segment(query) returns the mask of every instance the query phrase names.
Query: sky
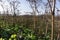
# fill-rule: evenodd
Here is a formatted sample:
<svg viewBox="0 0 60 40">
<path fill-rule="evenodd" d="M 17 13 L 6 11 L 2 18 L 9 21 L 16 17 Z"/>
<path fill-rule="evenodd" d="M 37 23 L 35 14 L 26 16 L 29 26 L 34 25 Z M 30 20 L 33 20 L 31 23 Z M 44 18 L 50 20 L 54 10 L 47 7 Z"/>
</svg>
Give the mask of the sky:
<svg viewBox="0 0 60 40">
<path fill-rule="evenodd" d="M 21 3 L 21 7 L 22 11 L 27 11 L 25 12 L 29 11 L 28 12 L 33 10 L 31 9 L 29 4 L 26 0 L 22 0 L 20 1 Z M 60 11 L 60 5 L 59 1 L 56 1 L 56 6 Z M 42 6 L 41 6 L 38 8 L 39 10 L 44 12 L 45 11 L 42 11 L 46 9 Z M 45 0 L 42 2 L 46 2 L 46 0 Z"/>
<path fill-rule="evenodd" d="M 27 12 L 27 11 L 30 12 L 33 10 L 30 8 L 29 2 L 28 2 L 25 0 L 21 0 L 21 2 L 20 0 L 21 4 L 20 8 L 22 13 Z"/>
<path fill-rule="evenodd" d="M 27 2 L 26 0 L 19 0 L 20 1 L 20 8 L 19 9 L 20 9 L 20 11 L 22 14 L 25 14 L 25 12 L 32 12 L 32 9 L 30 8 L 29 2 Z M 0 4 L 2 4 L 5 5 L 5 8 L 9 8 L 10 11 L 10 8 L 9 7 L 10 7 L 8 3 L 6 0 L 3 0 L 4 1 L 4 3 L 2 3 L 0 2 Z M 45 9 L 43 5 L 38 8 L 41 13 L 41 11 L 44 12 Z M 58 9 L 60 9 L 60 3 L 58 1 L 56 2 L 56 6 Z M 3 11 L 3 8 L 0 6 L 0 11 Z M 43 1 L 46 2 L 46 0 Z M 6 1 L 6 2 L 5 2 Z M 7 6 L 7 7 L 6 6 Z M 8 6 L 9 6 L 9 7 Z M 5 10 L 6 10 L 6 9 Z"/>
</svg>

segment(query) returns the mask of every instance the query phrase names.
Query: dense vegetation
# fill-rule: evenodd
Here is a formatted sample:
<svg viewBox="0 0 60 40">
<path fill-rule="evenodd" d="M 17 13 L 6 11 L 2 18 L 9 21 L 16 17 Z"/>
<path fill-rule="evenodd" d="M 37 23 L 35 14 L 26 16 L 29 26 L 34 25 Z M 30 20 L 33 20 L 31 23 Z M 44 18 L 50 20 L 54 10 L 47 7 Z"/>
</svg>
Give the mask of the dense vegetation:
<svg viewBox="0 0 60 40">
<path fill-rule="evenodd" d="M 60 13 L 59 15 L 60 11 L 59 6 L 60 0 L 0 0 L 0 40 L 60 40 L 60 15 L 59 17 Z"/>
<path fill-rule="evenodd" d="M 3 18 L 2 17 L 0 17 L 1 19 L 0 19 L 0 40 L 4 39 L 3 40 L 50 40 L 50 34 L 51 34 L 51 24 L 49 23 L 49 25 L 48 24 L 49 27 L 46 35 L 46 28 L 45 27 L 46 27 L 45 20 L 48 20 L 44 17 L 44 19 L 42 19 L 43 18 L 43 15 L 38 17 L 39 20 L 36 21 L 37 22 L 36 25 L 37 27 L 35 29 L 33 28 L 33 17 L 32 16 L 28 16 L 28 15 L 24 16 L 21 18 L 21 16 L 17 16 L 17 17 L 15 17 L 15 20 L 12 20 L 13 18 L 12 16 L 6 17 L 5 19 L 3 15 Z M 57 37 L 56 33 L 58 33 L 55 31 L 55 34 L 54 35 L 56 36 L 54 38 L 56 39 Z M 29 17 L 28 19 L 27 17 Z M 23 20 L 21 20 L 23 18 Z M 17 21 L 18 18 L 18 21 Z M 16 21 L 14 22 L 14 21 Z M 37 16 L 36 16 L 37 17 Z M 40 18 L 41 17 L 41 18 Z M 45 20 L 44 20 L 45 19 Z M 31 21 L 30 20 L 31 20 Z"/>
</svg>

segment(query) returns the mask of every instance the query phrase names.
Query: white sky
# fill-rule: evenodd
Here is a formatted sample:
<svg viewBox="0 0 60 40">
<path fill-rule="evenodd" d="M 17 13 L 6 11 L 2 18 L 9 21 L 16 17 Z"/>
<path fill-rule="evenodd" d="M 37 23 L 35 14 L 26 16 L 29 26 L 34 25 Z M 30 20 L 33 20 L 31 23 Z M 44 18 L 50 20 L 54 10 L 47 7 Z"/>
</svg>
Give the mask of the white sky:
<svg viewBox="0 0 60 40">
<path fill-rule="evenodd" d="M 31 12 L 32 10 L 30 7 L 29 3 L 26 0 L 19 0 L 22 3 L 20 4 L 20 8 L 19 8 L 22 13 L 22 14 L 25 14 L 24 12 Z M 7 7 L 9 10 L 11 9 L 9 8 L 10 7 L 7 1 L 6 0 L 3 0 L 4 2 L 3 5 L 5 5 L 4 7 L 5 7 L 5 11 Z M 43 5 L 41 7 L 38 8 L 39 10 L 44 12 L 45 9 Z M 60 3 L 58 1 L 56 6 L 58 7 L 58 9 L 60 9 Z M 0 6 L 0 11 L 3 11 L 2 7 Z M 44 2 L 46 2 L 46 0 Z M 0 3 L 1 5 L 2 3 Z M 9 7 L 8 6 L 9 6 Z"/>
<path fill-rule="evenodd" d="M 0 11 L 3 11 L 2 7 L 0 5 Z"/>
</svg>

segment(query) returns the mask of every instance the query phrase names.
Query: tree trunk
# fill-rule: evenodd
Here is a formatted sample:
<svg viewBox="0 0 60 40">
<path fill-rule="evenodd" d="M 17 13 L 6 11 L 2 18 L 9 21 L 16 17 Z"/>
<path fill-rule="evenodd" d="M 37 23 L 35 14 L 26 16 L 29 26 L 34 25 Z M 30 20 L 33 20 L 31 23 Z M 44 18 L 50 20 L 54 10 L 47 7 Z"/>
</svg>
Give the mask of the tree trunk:
<svg viewBox="0 0 60 40">
<path fill-rule="evenodd" d="M 52 24 L 51 35 L 51 40 L 54 40 L 54 10 L 52 13 Z"/>
<path fill-rule="evenodd" d="M 46 33 L 47 35 L 48 27 L 48 22 L 46 25 Z"/>
</svg>

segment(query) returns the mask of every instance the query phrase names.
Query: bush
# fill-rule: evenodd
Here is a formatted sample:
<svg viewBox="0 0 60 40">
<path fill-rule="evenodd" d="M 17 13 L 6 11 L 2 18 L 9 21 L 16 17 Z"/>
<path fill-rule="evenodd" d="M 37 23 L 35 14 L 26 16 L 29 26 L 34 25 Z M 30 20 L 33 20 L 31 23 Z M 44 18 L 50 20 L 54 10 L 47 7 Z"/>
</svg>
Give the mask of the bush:
<svg viewBox="0 0 60 40">
<path fill-rule="evenodd" d="M 0 39 L 3 40 L 1 39 L 10 40 L 16 40 L 20 39 L 27 40 L 35 40 L 36 38 L 36 36 L 33 31 L 25 27 L 20 26 L 16 24 L 14 28 L 11 24 L 10 27 L 8 24 L 8 27 L 3 27 L 5 28 L 1 27 L 0 30 L 1 28 L 0 36 L 1 34 L 1 38 Z"/>
</svg>

